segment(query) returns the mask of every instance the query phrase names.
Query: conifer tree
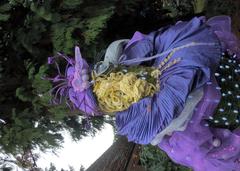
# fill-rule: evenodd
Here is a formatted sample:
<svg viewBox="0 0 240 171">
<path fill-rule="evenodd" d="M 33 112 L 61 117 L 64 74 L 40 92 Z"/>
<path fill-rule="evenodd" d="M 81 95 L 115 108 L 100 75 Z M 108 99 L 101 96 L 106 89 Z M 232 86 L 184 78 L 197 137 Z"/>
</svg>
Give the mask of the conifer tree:
<svg viewBox="0 0 240 171">
<path fill-rule="evenodd" d="M 26 157 L 32 149 L 38 147 L 43 151 L 47 149 L 55 149 L 60 147 L 63 138 L 59 131 L 64 129 L 68 129 L 75 141 L 89 134 L 93 135 L 97 130 L 101 129 L 104 122 L 103 117 L 89 119 L 81 117 L 81 113 L 74 111 L 70 111 L 66 105 L 55 106 L 50 104 L 51 94 L 48 93 L 52 86 L 48 80 L 41 79 L 45 76 L 52 74 L 53 69 L 46 65 L 48 56 L 52 56 L 58 52 L 63 52 L 68 55 L 73 56 L 73 49 L 75 45 L 80 45 L 83 55 L 90 63 L 96 61 L 95 57 L 97 53 L 108 45 L 111 41 L 121 38 L 129 38 L 137 30 L 147 33 L 176 20 L 176 18 L 192 14 L 193 6 L 185 1 L 176 4 L 175 1 L 170 1 L 173 8 L 169 9 L 162 4 L 161 1 L 153 0 L 106 0 L 102 1 L 92 0 L 66 0 L 62 1 L 56 0 L 0 0 L 0 7 L 0 52 L 0 141 L 1 151 L 15 155 L 22 154 L 21 159 L 27 159 L 17 161 L 23 164 L 33 159 Z M 181 16 L 175 14 L 176 10 Z"/>
</svg>

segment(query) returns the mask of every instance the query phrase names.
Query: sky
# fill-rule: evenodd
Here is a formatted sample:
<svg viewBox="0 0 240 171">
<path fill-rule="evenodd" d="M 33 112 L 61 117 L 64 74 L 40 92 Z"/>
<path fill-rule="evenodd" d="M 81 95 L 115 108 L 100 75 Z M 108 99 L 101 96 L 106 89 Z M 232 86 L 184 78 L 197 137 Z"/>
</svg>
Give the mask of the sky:
<svg viewBox="0 0 240 171">
<path fill-rule="evenodd" d="M 77 171 L 79 171 L 81 165 L 86 169 L 100 157 L 112 144 L 114 140 L 114 132 L 113 127 L 109 124 L 105 123 L 104 128 L 100 131 L 98 131 L 94 137 L 89 136 L 85 137 L 78 141 L 73 141 L 70 134 L 66 131 L 62 131 L 62 135 L 64 138 L 64 142 L 59 150 L 57 150 L 55 154 L 51 152 L 44 153 L 39 150 L 34 150 L 33 153 L 39 154 L 40 157 L 37 161 L 37 166 L 43 169 L 48 168 L 52 162 L 57 170 L 65 169 L 63 170 L 69 169 L 69 166 L 73 167 Z M 13 167 L 13 171 L 24 171 L 13 163 L 8 163 L 8 167 L 9 166 Z M 11 155 L 7 157 L 10 160 L 15 160 L 15 158 Z M 0 157 L 5 158 L 6 156 L 0 153 Z"/>
<path fill-rule="evenodd" d="M 79 141 L 77 142 L 72 141 L 71 137 L 68 132 L 63 132 L 64 139 L 63 148 L 57 151 L 57 156 L 50 152 L 45 154 L 40 152 L 40 154 L 41 158 L 38 159 L 37 164 L 40 168 L 50 167 L 49 166 L 51 162 L 56 166 L 57 170 L 60 170 L 61 168 L 65 169 L 69 169 L 69 165 L 73 167 L 74 169 L 79 170 L 81 165 L 83 165 L 85 169 L 87 168 L 107 150 L 112 144 L 114 140 L 114 136 L 113 127 L 109 124 L 105 124 L 103 129 L 99 132 L 97 133 L 95 137 L 90 137 L 92 136 L 85 137 Z"/>
</svg>

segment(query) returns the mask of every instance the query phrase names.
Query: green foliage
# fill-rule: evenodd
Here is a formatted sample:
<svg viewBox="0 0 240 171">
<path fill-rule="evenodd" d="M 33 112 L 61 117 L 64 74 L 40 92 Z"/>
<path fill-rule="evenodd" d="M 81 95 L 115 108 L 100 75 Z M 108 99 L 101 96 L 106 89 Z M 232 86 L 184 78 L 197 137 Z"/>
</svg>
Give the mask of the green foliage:
<svg viewBox="0 0 240 171">
<path fill-rule="evenodd" d="M 31 3 L 30 8 L 36 15 L 47 21 L 52 22 L 59 22 L 60 20 L 60 18 L 59 14 L 55 13 L 53 12 L 55 11 L 51 11 L 51 9 L 49 7 L 50 3 L 49 2 L 51 1 L 47 1 L 45 6 L 40 6 L 35 3 Z"/>
<path fill-rule="evenodd" d="M 6 14 L 0 14 L 0 21 L 7 21 L 10 17 L 10 15 Z"/>
<path fill-rule="evenodd" d="M 50 104 L 51 96 L 49 92 L 52 86 L 48 80 L 42 78 L 51 72 L 46 64 L 47 57 L 59 51 L 63 51 L 68 54 L 73 54 L 73 49 L 76 44 L 80 44 L 94 51 L 96 47 L 95 41 L 102 30 L 113 13 L 114 1 L 109 1 L 100 5 L 95 1 L 81 1 L 71 0 L 61 1 L 53 0 L 47 1 L 13 0 L 4 0 L 0 2 L 0 18 L 1 30 L 0 35 L 3 39 L 0 42 L 0 54 L 2 58 L 0 65 L 0 75 L 2 79 L 0 92 L 2 93 L 1 99 L 0 116 L 6 123 L 0 125 L 0 143 L 3 150 L 7 153 L 17 154 L 23 152 L 28 148 L 33 149 L 38 146 L 43 150 L 60 147 L 63 138 L 59 132 L 64 129 L 69 129 L 75 141 L 89 134 L 93 135 L 100 128 L 103 123 L 103 119 L 94 119 L 91 124 L 87 118 L 78 119 L 79 112 L 72 111 L 64 104 L 56 106 Z"/>
<path fill-rule="evenodd" d="M 88 57 L 87 61 L 94 61 L 93 58 L 101 48 L 106 47 L 108 43 L 116 39 L 125 38 L 129 38 L 137 30 L 147 33 L 157 29 L 183 17 L 188 17 L 206 11 L 207 16 L 211 16 L 221 14 L 235 14 L 239 8 L 233 0 L 226 1 L 218 0 L 207 1 L 207 6 L 205 0 L 185 0 L 181 1 L 177 0 L 130 0 L 106 0 L 102 1 L 90 0 L 1 0 L 0 5 L 0 51 L 0 118 L 7 123 L 0 123 L 0 140 L 1 150 L 7 153 L 17 154 L 23 153 L 27 150 L 38 147 L 42 150 L 59 148 L 63 139 L 60 133 L 61 130 L 66 129 L 71 133 L 73 140 L 76 141 L 89 134 L 93 136 L 96 131 L 100 129 L 105 121 L 102 117 L 89 119 L 79 116 L 79 112 L 69 110 L 64 104 L 56 106 L 50 104 L 51 95 L 48 90 L 52 87 L 51 83 L 47 80 L 41 78 L 51 73 L 51 69 L 46 65 L 47 57 L 60 51 L 73 56 L 73 49 L 76 44 L 80 45 L 84 57 Z M 148 170 L 171 171 L 183 171 L 190 170 L 179 166 L 170 161 L 166 154 L 154 147 L 145 146 L 141 154 L 141 162 Z M 51 169 L 56 170 L 53 164 Z M 236 117 L 235 114 L 232 123 Z"/>
<path fill-rule="evenodd" d="M 70 9 L 75 9 L 75 8 L 80 6 L 83 2 L 83 0 L 64 0 L 63 4 L 62 5 L 63 8 Z"/>
<path fill-rule="evenodd" d="M 91 44 L 95 44 L 96 38 L 105 26 L 108 19 L 112 16 L 113 12 L 114 1 L 110 1 L 99 4 L 98 2 L 93 1 L 78 1 L 74 0 L 60 1 L 55 0 L 47 1 L 43 1 L 39 3 L 41 1 L 13 0 L 9 1 L 5 0 L 0 5 L 0 22 L 10 22 L 4 24 L 5 27 L 12 28 L 6 34 L 10 35 L 9 40 L 13 43 L 13 40 L 18 40 L 11 45 L 20 54 L 30 53 L 32 57 L 40 61 L 49 55 L 57 51 L 63 51 L 68 54 L 72 54 L 73 45 L 80 44 L 82 46 Z M 17 10 L 19 14 L 15 16 Z"/>
<path fill-rule="evenodd" d="M 83 33 L 83 35 L 85 38 L 85 42 L 88 46 L 91 42 L 92 44 L 96 39 L 100 31 L 105 27 L 106 23 L 106 22 L 110 17 L 113 13 L 113 7 L 104 7 L 104 5 L 103 4 L 101 8 L 99 8 L 99 4 L 98 6 L 92 6 L 88 8 L 85 9 L 85 12 L 91 16 L 89 19 L 84 22 L 84 27 L 86 28 L 86 32 Z M 93 15 L 90 13 L 94 10 L 95 11 L 95 15 Z"/>
<path fill-rule="evenodd" d="M 223 1 L 221 0 L 212 0 L 207 2 L 207 8 L 206 12 L 208 16 L 213 16 L 221 14 L 222 15 L 232 15 L 238 11 L 238 6 L 236 6 L 235 2 L 237 1 L 233 0 Z"/>
<path fill-rule="evenodd" d="M 186 167 L 180 166 L 172 162 L 165 153 L 158 148 L 150 145 L 146 146 L 143 146 L 140 156 L 140 160 L 141 164 L 142 165 L 149 171 L 192 171 Z"/>
<path fill-rule="evenodd" d="M 50 167 L 48 171 L 57 171 L 57 170 L 53 163 L 52 164 L 51 162 Z"/>
<path fill-rule="evenodd" d="M 50 128 L 45 128 L 46 124 L 45 121 L 38 121 L 39 123 L 39 127 L 36 126 L 36 118 L 34 118 L 29 110 L 26 109 L 20 113 L 16 114 L 16 110 L 12 110 L 12 123 L 1 126 L 1 133 L 2 137 L 0 139 L 0 143 L 2 147 L 6 153 L 18 154 L 22 154 L 23 153 L 25 149 L 33 148 L 37 146 L 42 150 L 44 150 L 48 148 L 54 148 L 52 149 L 59 147 L 59 142 L 61 142 L 62 138 L 60 134 L 54 133 L 49 133 L 48 130 Z M 51 122 L 52 126 L 56 126 L 59 127 L 56 123 L 52 123 Z"/>
<path fill-rule="evenodd" d="M 206 5 L 207 1 L 205 0 L 195 0 L 193 1 L 194 13 L 198 14 L 203 12 L 206 7 Z"/>
<path fill-rule="evenodd" d="M 101 30 L 105 24 L 104 21 L 106 21 L 106 19 L 110 16 L 108 15 L 99 15 L 101 16 L 96 16 L 92 18 L 87 21 L 86 22 L 85 24 L 88 29 L 83 35 L 84 35 L 85 39 L 85 43 L 88 45 L 94 41 L 98 35 L 100 29 Z"/>
<path fill-rule="evenodd" d="M 1 132 L 0 143 L 6 153 L 18 154 L 24 152 L 25 149 L 31 149 L 37 146 L 44 150 L 50 148 L 55 148 L 60 147 L 61 140 L 63 139 L 59 132 L 63 128 L 62 124 L 58 122 L 53 120 L 50 116 L 46 116 L 46 106 L 43 104 L 48 105 L 45 98 L 42 102 L 42 100 L 38 93 L 42 93 L 49 89 L 51 86 L 49 82 L 45 80 L 40 80 L 40 77 L 46 68 L 43 66 L 35 73 L 34 66 L 30 63 L 27 64 L 29 75 L 28 73 L 29 78 L 27 81 L 29 84 L 17 88 L 16 93 L 16 97 L 21 101 L 21 105 L 29 107 L 27 108 L 18 108 L 8 112 L 8 118 L 2 113 L 0 117 L 5 118 L 8 120 L 5 124 L 1 125 Z"/>
<path fill-rule="evenodd" d="M 170 17 L 176 17 L 189 15 L 193 15 L 194 13 L 194 0 L 180 0 L 182 1 L 176 0 L 164 0 L 163 3 L 163 8 L 168 10 L 169 11 L 168 14 Z"/>
<path fill-rule="evenodd" d="M 0 12 L 7 12 L 11 10 L 11 5 L 8 3 L 1 5 L 0 8 Z"/>
<path fill-rule="evenodd" d="M 47 57 L 54 54 L 58 51 L 64 52 L 66 54 L 73 55 L 73 49 L 75 45 L 79 44 L 84 57 L 88 57 L 87 61 L 94 61 L 94 57 L 100 49 L 107 46 L 109 42 L 115 39 L 130 37 L 134 31 L 139 30 L 144 32 L 148 32 L 157 29 L 173 19 L 168 16 L 184 16 L 192 13 L 193 6 L 185 1 L 179 3 L 185 5 L 174 6 L 166 13 L 161 2 L 156 5 L 155 0 L 135 0 L 131 1 L 127 0 L 105 0 L 100 2 L 95 0 L 66 0 L 62 1 L 54 0 L 2 0 L 0 3 L 0 36 L 3 40 L 0 40 L 0 76 L 1 80 L 0 85 L 0 118 L 6 122 L 5 124 L 0 123 L 0 143 L 4 152 L 13 154 L 24 153 L 26 150 L 40 147 L 43 151 L 50 148 L 59 148 L 63 139 L 59 131 L 66 129 L 71 133 L 73 140 L 78 140 L 87 135 L 94 135 L 102 126 L 105 121 L 102 117 L 89 119 L 79 116 L 81 114 L 76 111 L 70 111 L 64 104 L 56 106 L 49 103 L 52 97 L 49 91 L 52 87 L 51 83 L 47 80 L 41 79 L 45 76 L 52 75 L 52 70 L 46 65 Z M 187 7 L 185 11 L 181 8 Z M 172 0 L 172 4 L 176 3 Z M 173 12 L 180 12 L 177 14 Z"/>
<path fill-rule="evenodd" d="M 16 97 L 20 99 L 19 100 L 23 101 L 24 102 L 31 102 L 32 100 L 32 95 L 31 94 L 27 94 L 28 92 L 24 87 L 20 87 L 16 89 Z"/>
<path fill-rule="evenodd" d="M 8 21 L 10 17 L 10 14 L 6 14 L 9 10 L 10 12 L 11 6 L 9 4 L 5 4 L 1 6 L 0 7 L 0 22 Z"/>
<path fill-rule="evenodd" d="M 55 167 L 54 163 L 50 163 L 50 164 L 49 168 L 45 168 L 44 171 L 58 171 L 60 170 L 57 170 L 56 165 Z M 71 166 L 70 165 L 68 170 L 67 168 L 66 170 L 62 168 L 61 171 L 78 171 L 76 170 Z M 85 170 L 83 166 L 81 164 L 80 169 L 79 171 L 84 171 Z"/>
<path fill-rule="evenodd" d="M 77 40 L 72 37 L 72 33 L 73 33 L 75 29 L 77 29 L 81 27 L 79 20 L 74 18 L 69 21 L 68 21 L 65 23 L 57 23 L 51 26 L 52 34 L 53 47 L 55 52 L 60 51 L 62 51 L 69 54 L 70 53 L 72 53 L 74 45 L 77 44 Z M 66 24 L 67 22 L 67 26 Z"/>
</svg>

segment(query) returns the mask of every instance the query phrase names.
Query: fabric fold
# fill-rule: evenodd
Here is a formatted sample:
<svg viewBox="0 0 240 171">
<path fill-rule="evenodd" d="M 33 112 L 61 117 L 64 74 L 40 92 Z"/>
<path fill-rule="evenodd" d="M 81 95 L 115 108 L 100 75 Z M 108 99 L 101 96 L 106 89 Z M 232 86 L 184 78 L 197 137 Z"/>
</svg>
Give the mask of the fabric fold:
<svg viewBox="0 0 240 171">
<path fill-rule="evenodd" d="M 184 131 L 192 117 L 194 110 L 196 106 L 199 102 L 203 96 L 203 90 L 204 89 L 200 88 L 189 94 L 189 95 L 186 102 L 186 105 L 185 105 L 183 110 L 179 116 L 171 121 L 171 122 L 166 128 L 156 135 L 154 139 L 151 142 L 152 145 L 156 145 L 160 143 L 164 137 L 164 136 L 171 135 L 172 135 L 173 132 L 178 131 Z"/>
<path fill-rule="evenodd" d="M 185 104 L 188 94 L 194 89 L 202 86 L 210 80 L 211 74 L 215 69 L 219 62 L 221 53 L 221 46 L 215 34 L 198 18 L 195 18 L 188 22 L 183 22 L 171 27 L 158 36 L 154 41 L 160 41 L 161 45 L 157 47 L 159 53 L 163 52 L 169 49 L 184 45 L 193 42 L 214 43 L 214 46 L 204 46 L 204 48 L 194 47 L 187 47 L 174 53 L 169 62 L 178 58 L 182 58 L 179 62 L 165 71 L 160 78 L 160 91 L 156 93 L 153 97 L 147 97 L 134 104 L 128 109 L 124 111 L 116 113 L 116 122 L 118 134 L 127 136 L 129 141 L 133 141 L 142 144 L 147 144 L 151 142 L 156 135 L 169 125 L 169 123 L 181 113 Z M 129 44 L 128 49 L 124 54 L 126 54 L 126 60 L 131 59 L 135 57 L 144 58 L 146 53 L 138 49 L 146 49 L 141 47 L 143 46 L 148 47 L 145 42 L 152 43 L 150 37 L 142 35 L 142 37 L 136 41 L 129 41 L 133 44 Z M 167 54 L 165 57 L 157 58 L 154 63 L 154 66 L 158 66 L 162 60 L 166 58 Z M 149 35 L 153 35 L 151 32 Z"/>
</svg>

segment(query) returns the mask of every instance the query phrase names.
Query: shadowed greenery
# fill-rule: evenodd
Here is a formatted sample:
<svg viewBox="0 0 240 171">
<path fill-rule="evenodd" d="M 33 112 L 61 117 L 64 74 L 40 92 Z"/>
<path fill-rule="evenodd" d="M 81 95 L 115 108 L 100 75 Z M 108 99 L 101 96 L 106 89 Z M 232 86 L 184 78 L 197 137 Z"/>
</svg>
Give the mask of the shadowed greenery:
<svg viewBox="0 0 240 171">
<path fill-rule="evenodd" d="M 56 106 L 49 103 L 52 97 L 49 91 L 52 87 L 51 83 L 42 77 L 52 75 L 56 68 L 51 68 L 46 64 L 48 56 L 52 56 L 58 52 L 63 52 L 68 55 L 73 56 L 73 50 L 75 45 L 80 45 L 82 54 L 90 63 L 98 61 L 97 54 L 109 44 L 112 40 L 123 38 L 130 38 L 136 30 L 147 33 L 166 25 L 171 24 L 180 19 L 188 19 L 196 14 L 204 14 L 205 11 L 208 16 L 224 13 L 225 14 L 233 13 L 238 9 L 232 1 L 225 2 L 218 0 L 208 1 L 207 12 L 203 5 L 207 5 L 205 0 L 186 0 L 182 1 L 172 0 L 166 0 L 162 1 L 158 0 L 105 0 L 100 2 L 96 0 L 0 0 L 0 7 L 0 55 L 0 143 L 2 152 L 16 155 L 21 154 L 25 160 L 19 158 L 19 163 L 29 163 L 26 167 L 30 168 L 28 156 L 31 150 L 38 147 L 43 151 L 49 149 L 55 149 L 60 148 L 63 138 L 60 131 L 66 129 L 71 133 L 73 140 L 78 140 L 89 134 L 93 136 L 96 131 L 101 129 L 105 120 L 101 117 L 94 118 L 90 119 L 82 117 L 78 111 L 72 111 L 64 104 Z M 160 167 L 160 165 L 150 164 L 158 161 L 158 157 L 162 156 L 163 162 L 161 167 L 179 168 L 172 164 L 163 153 L 147 147 L 142 153 L 145 157 L 143 163 L 152 169 Z M 234 8 L 226 8 L 226 2 Z"/>
<path fill-rule="evenodd" d="M 150 145 L 146 145 L 148 146 L 143 146 L 140 156 L 141 156 L 140 159 L 141 164 L 144 165 L 147 170 L 148 171 L 190 171 L 192 170 L 182 166 L 180 166 L 171 161 L 165 153 L 158 148 L 154 146 Z"/>
</svg>

